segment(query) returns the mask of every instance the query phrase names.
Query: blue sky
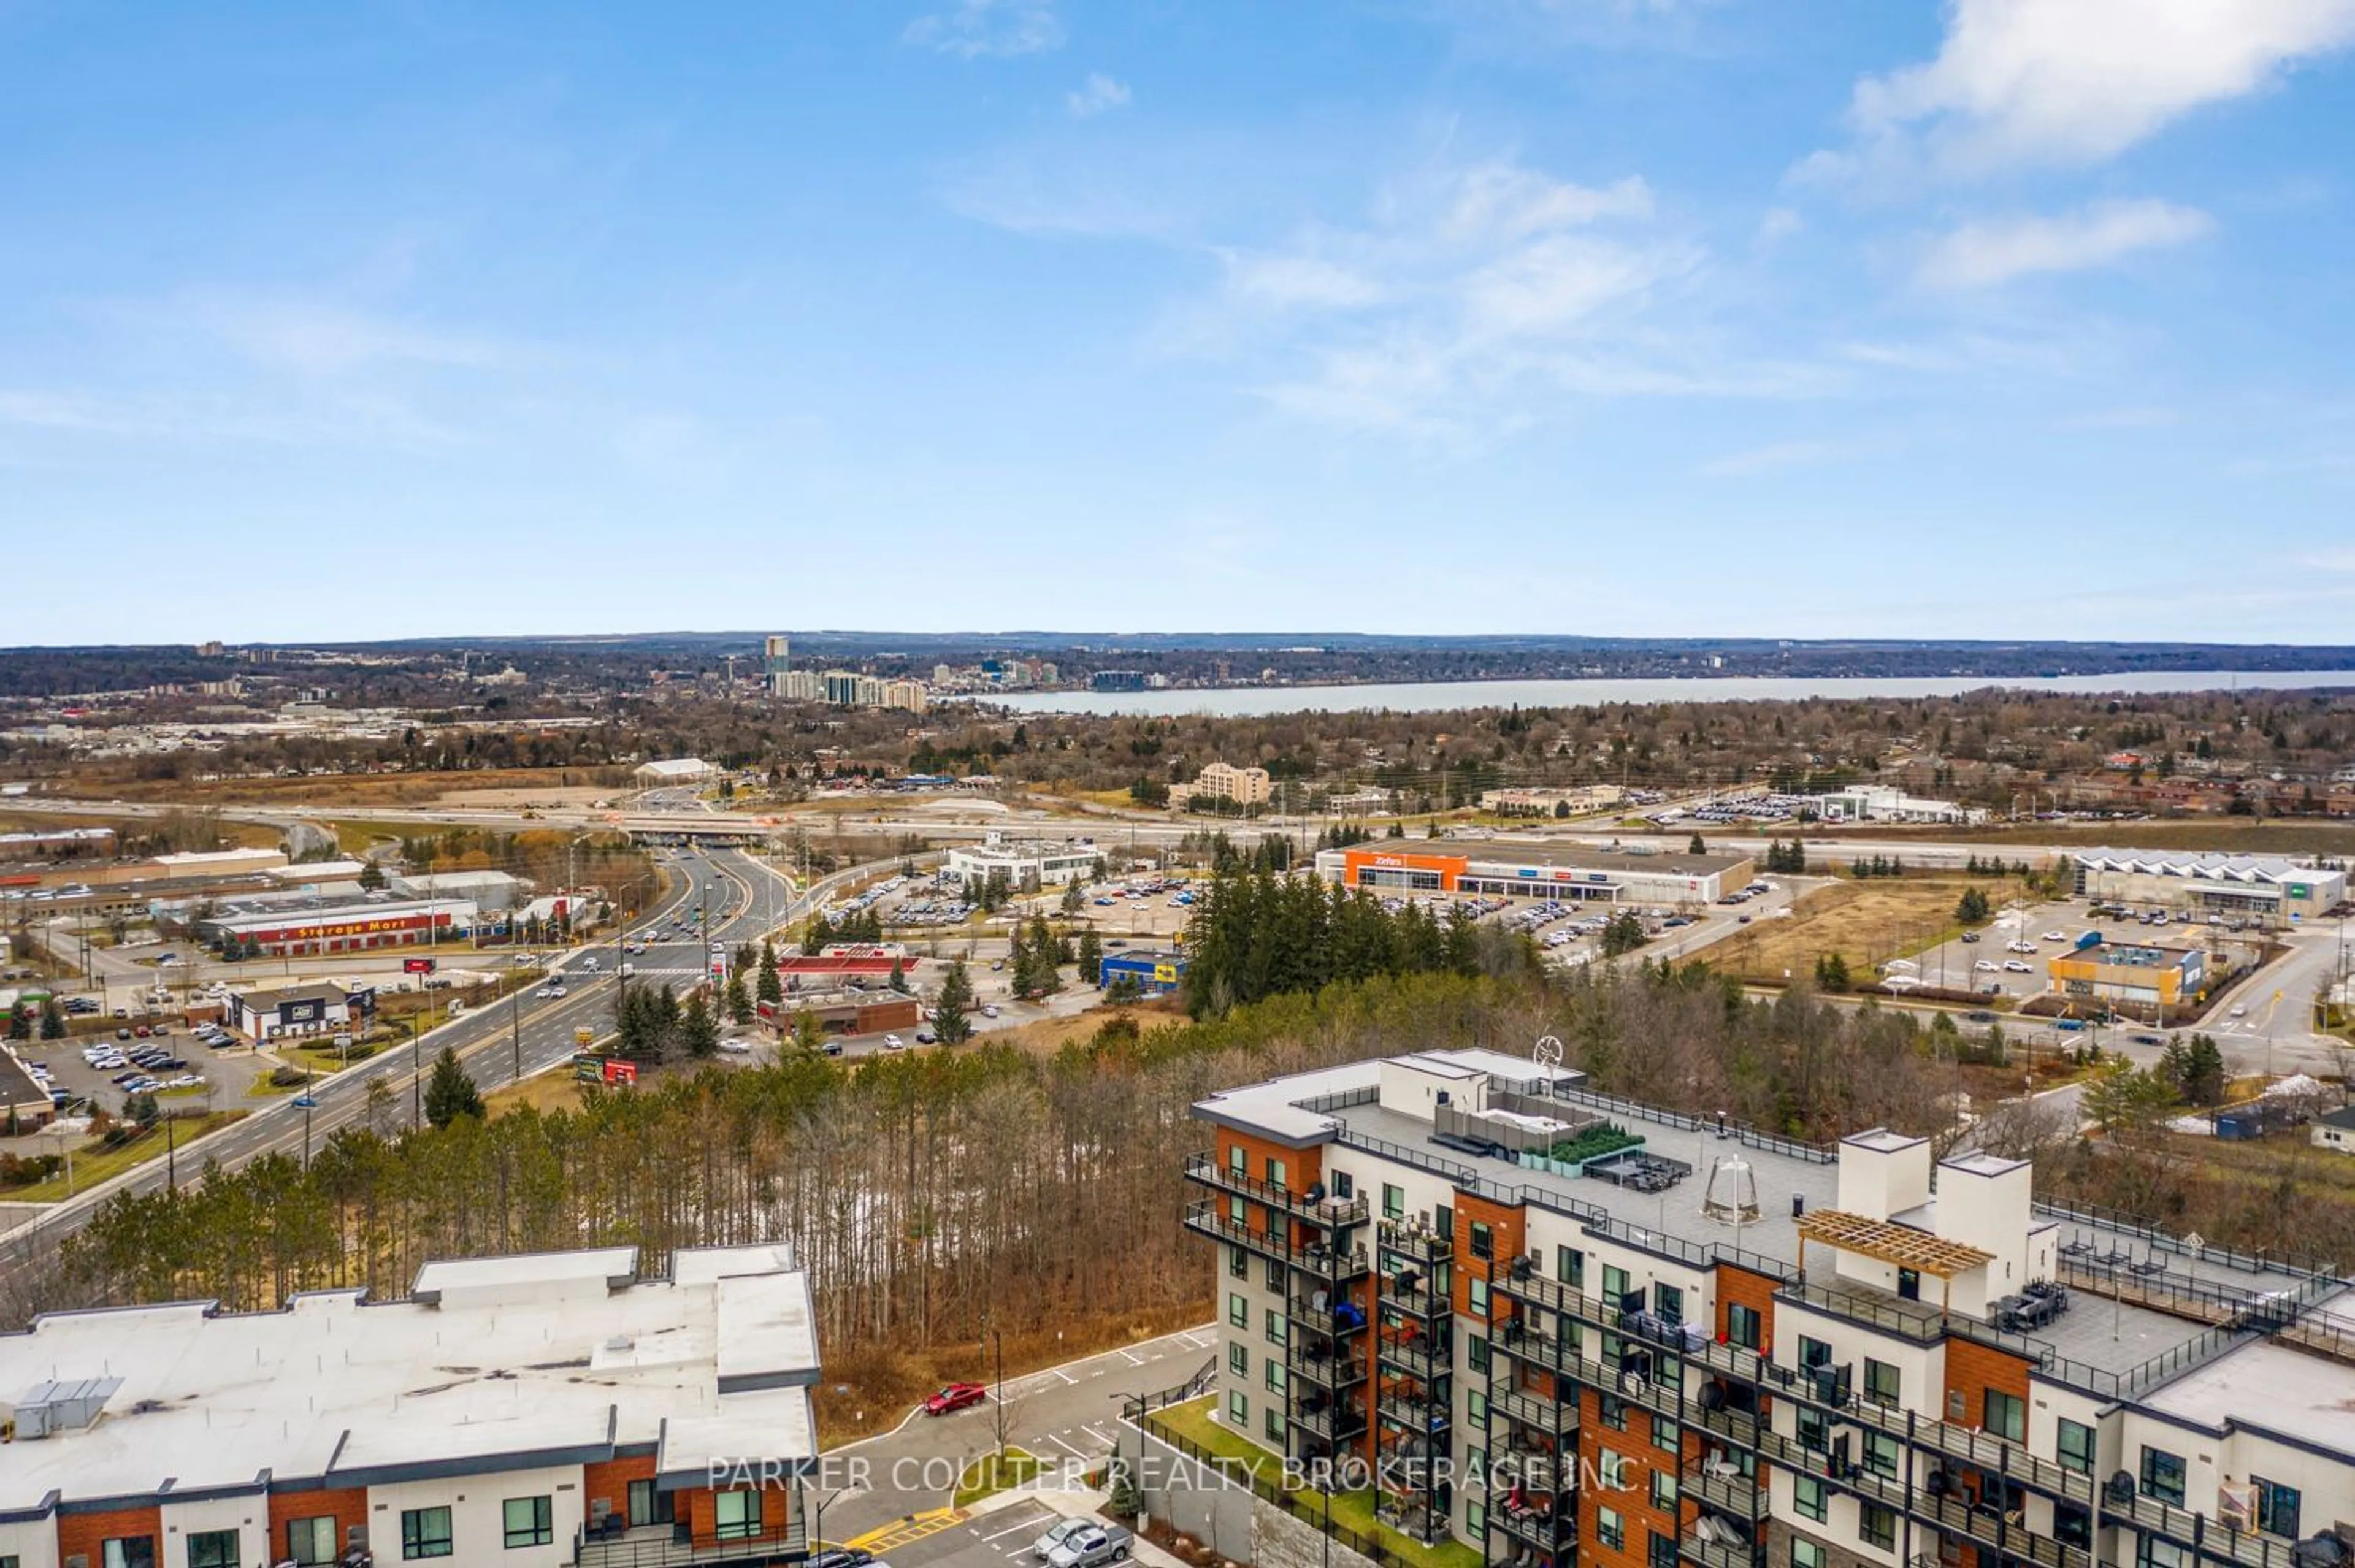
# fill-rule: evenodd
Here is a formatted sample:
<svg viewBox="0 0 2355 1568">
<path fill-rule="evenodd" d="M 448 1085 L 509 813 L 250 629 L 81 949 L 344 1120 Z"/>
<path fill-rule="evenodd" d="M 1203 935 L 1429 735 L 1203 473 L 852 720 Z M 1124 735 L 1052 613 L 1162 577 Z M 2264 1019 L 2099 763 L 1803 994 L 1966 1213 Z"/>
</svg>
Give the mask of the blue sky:
<svg viewBox="0 0 2355 1568">
<path fill-rule="evenodd" d="M 956 0 L 669 5 L 135 6 L 0 0 L 0 552 L 13 579 L 0 644 L 822 626 L 2355 639 L 2353 0 L 1369 0 L 1363 4 Z"/>
</svg>

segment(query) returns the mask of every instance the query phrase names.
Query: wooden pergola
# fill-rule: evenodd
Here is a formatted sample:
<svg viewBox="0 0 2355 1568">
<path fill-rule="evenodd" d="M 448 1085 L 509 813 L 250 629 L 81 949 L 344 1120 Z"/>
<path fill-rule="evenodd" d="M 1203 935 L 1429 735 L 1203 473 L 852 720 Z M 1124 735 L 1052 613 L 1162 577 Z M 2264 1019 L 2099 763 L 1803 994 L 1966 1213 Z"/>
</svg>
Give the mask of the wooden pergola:
<svg viewBox="0 0 2355 1568">
<path fill-rule="evenodd" d="M 1800 1216 L 1796 1226 L 1802 1242 L 1814 1241 L 1922 1275 L 1936 1277 L 1942 1282 L 1942 1307 L 1949 1306 L 1952 1278 L 1994 1261 L 1992 1253 L 1905 1225 L 1835 1210 L 1816 1210 Z"/>
</svg>

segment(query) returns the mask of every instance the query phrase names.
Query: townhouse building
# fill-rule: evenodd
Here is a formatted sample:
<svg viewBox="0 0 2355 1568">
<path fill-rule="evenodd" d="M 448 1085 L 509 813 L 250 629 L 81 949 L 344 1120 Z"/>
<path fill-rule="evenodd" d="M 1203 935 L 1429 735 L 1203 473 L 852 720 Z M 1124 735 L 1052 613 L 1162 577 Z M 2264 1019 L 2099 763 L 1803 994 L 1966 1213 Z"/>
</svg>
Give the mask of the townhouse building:
<svg viewBox="0 0 2355 1568">
<path fill-rule="evenodd" d="M 353 1289 L 301 1293 L 278 1311 L 231 1314 L 205 1302 L 49 1314 L 0 1340 L 7 1442 L 0 1443 L 0 1562 L 20 1568 L 218 1568 L 442 1560 L 521 1568 L 800 1562 L 808 1548 L 794 1483 L 816 1453 L 809 1391 L 820 1373 L 808 1282 L 783 1247 L 749 1246 L 677 1252 L 665 1277 L 642 1276 L 635 1247 L 427 1263 L 406 1297 L 380 1302 Z"/>
<path fill-rule="evenodd" d="M 1870 1128 L 1827 1148 L 1596 1095 L 1576 1072 L 1490 1051 L 1433 1051 L 1238 1087 L 1196 1104 L 1212 1147 L 1188 1160 L 1188 1227 L 1214 1243 L 1221 1342 L 1215 1419 L 1278 1456 L 1339 1466 L 1327 1486 L 1369 1486 L 1380 1522 L 1425 1544 L 1455 1539 L 1507 1568 L 2333 1568 L 2355 1512 L 2355 1318 L 2339 1278 L 2035 1200 L 2030 1166 L 1974 1152 L 1936 1159 L 1927 1139 Z"/>
</svg>

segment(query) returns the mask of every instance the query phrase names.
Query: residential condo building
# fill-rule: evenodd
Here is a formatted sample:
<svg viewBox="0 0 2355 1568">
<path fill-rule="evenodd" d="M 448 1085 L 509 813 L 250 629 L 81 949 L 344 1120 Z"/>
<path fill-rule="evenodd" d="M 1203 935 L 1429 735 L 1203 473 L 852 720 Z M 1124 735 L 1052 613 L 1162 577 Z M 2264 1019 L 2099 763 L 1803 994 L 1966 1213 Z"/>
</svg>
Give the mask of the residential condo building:
<svg viewBox="0 0 2355 1568">
<path fill-rule="evenodd" d="M 1487 1051 L 1435 1051 L 1251 1084 L 1197 1103 L 1214 1136 L 1186 1173 L 1202 1190 L 1185 1223 L 1214 1243 L 1221 1342 L 1215 1419 L 1276 1455 L 1361 1467 L 1381 1523 L 1426 1543 L 1455 1538 L 1496 1564 L 1730 1568 L 2320 1568 L 2347 1560 L 2333 1531 L 2355 1516 L 2355 1334 L 2341 1280 L 2034 1200 L 2029 1165 L 1974 1152 L 1936 1159 L 1927 1140 L 1873 1128 L 1826 1148 L 1597 1096 L 1577 1072 Z"/>
<path fill-rule="evenodd" d="M 230 1314 L 205 1302 L 49 1314 L 0 1340 L 10 1440 L 0 1445 L 0 1561 L 27 1568 L 218 1568 L 443 1560 L 517 1568 L 616 1568 L 669 1563 L 756 1564 L 800 1561 L 808 1549 L 794 1483 L 816 1453 L 809 1391 L 820 1373 L 808 1280 L 781 1246 L 679 1251 L 666 1277 L 641 1276 L 635 1247 L 426 1264 L 405 1299 L 378 1302 L 353 1289 L 300 1293 L 279 1311 Z"/>
</svg>

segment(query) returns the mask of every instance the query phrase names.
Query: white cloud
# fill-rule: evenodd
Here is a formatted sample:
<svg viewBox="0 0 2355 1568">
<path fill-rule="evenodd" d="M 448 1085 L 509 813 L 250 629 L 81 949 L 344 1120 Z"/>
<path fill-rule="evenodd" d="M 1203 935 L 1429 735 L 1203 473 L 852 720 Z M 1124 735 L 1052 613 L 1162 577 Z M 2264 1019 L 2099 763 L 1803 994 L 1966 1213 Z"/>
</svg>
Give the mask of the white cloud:
<svg viewBox="0 0 2355 1568">
<path fill-rule="evenodd" d="M 2299 563 L 2307 569 L 2333 573 L 2355 573 L 2355 548 L 2342 548 L 2314 552 L 2299 557 Z"/>
<path fill-rule="evenodd" d="M 1066 95 L 1068 111 L 1076 118 L 1090 118 L 1111 110 L 1125 106 L 1131 101 L 1131 90 L 1124 83 L 1102 72 L 1092 72 L 1082 88 Z"/>
<path fill-rule="evenodd" d="M 1819 153 L 1800 166 L 1802 174 L 1847 173 L 1870 165 L 1910 165 L 1922 154 L 1954 172 L 1975 172 L 2002 164 L 2089 164 L 2111 157 L 2198 108 L 2246 95 L 2275 83 L 2289 67 L 2355 43 L 2355 0 L 1950 0 L 1948 29 L 1935 59 L 1859 82 L 1850 116 L 1865 145 L 1859 153 Z"/>
<path fill-rule="evenodd" d="M 2213 222 L 2204 212 L 2153 199 L 2099 202 L 2075 212 L 2053 217 L 2030 216 L 1968 222 L 1932 242 L 1916 273 L 1919 281 L 1933 287 L 1954 289 L 1987 287 L 2033 273 L 2076 272 L 2102 266 L 2133 251 L 2189 242 L 2210 233 Z"/>
<path fill-rule="evenodd" d="M 1337 310 L 1359 309 L 1378 303 L 1387 296 L 1383 285 L 1372 277 L 1315 255 L 1296 252 L 1273 254 L 1231 251 L 1223 253 L 1228 266 L 1228 287 L 1235 295 L 1276 306 Z"/>
<path fill-rule="evenodd" d="M 1834 454 L 1835 449 L 1822 442 L 1796 441 L 1771 444 L 1726 455 L 1704 464 L 1700 471 L 1708 477 L 1740 477 L 1823 462 Z"/>
<path fill-rule="evenodd" d="M 1066 35 L 1051 0 L 956 0 L 948 9 L 916 17 L 902 34 L 906 42 L 969 59 L 986 57 L 1013 57 L 1050 51 L 1060 47 Z"/>
<path fill-rule="evenodd" d="M 490 340 L 454 334 L 325 301 L 294 297 L 199 293 L 184 296 L 175 307 L 250 358 L 279 368 L 316 375 L 346 374 L 379 364 L 399 363 L 459 368 L 493 368 L 514 362 L 516 350 Z"/>
<path fill-rule="evenodd" d="M 1442 227 L 1449 238 L 1464 242 L 1495 239 L 1509 240 L 1613 218 L 1650 218 L 1654 200 L 1647 185 L 1640 176 L 1627 176 L 1608 187 L 1594 187 L 1557 181 L 1511 162 L 1490 162 L 1452 176 L 1459 188 Z"/>
<path fill-rule="evenodd" d="M 1786 207 L 1779 207 L 1769 209 L 1762 216 L 1753 238 L 1753 244 L 1761 251 L 1774 249 L 1805 230 L 1805 220 L 1797 211 Z"/>
</svg>

